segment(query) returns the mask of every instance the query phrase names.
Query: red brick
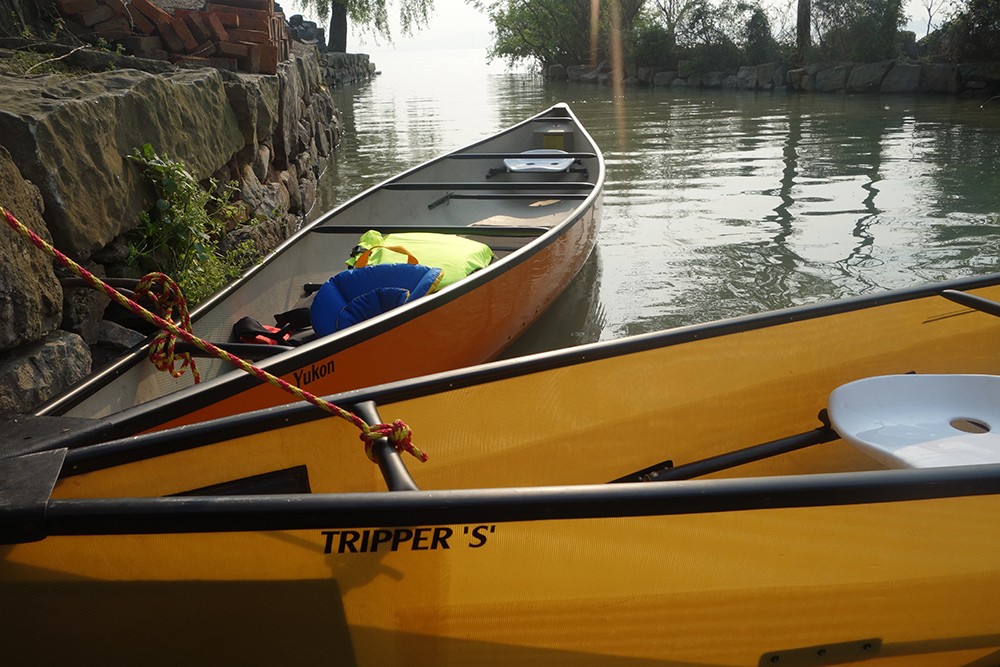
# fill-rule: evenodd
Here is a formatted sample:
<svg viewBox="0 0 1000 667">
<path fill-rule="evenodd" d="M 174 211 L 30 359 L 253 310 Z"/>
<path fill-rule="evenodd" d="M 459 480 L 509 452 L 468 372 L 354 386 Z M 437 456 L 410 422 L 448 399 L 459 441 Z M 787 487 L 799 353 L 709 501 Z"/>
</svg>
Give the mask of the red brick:
<svg viewBox="0 0 1000 667">
<path fill-rule="evenodd" d="M 221 57 L 244 58 L 247 56 L 247 45 L 229 42 L 219 42 L 216 46 L 216 54 Z"/>
<path fill-rule="evenodd" d="M 241 28 L 235 28 L 228 31 L 229 35 L 231 41 L 258 44 L 264 44 L 271 43 L 271 38 L 268 33 L 254 30 L 248 30 Z"/>
<path fill-rule="evenodd" d="M 77 21 L 85 26 L 91 27 L 102 22 L 113 18 L 114 14 L 112 10 L 106 6 L 102 5 L 93 9 L 85 11 L 76 15 Z"/>
<path fill-rule="evenodd" d="M 268 74 L 272 75 L 276 74 L 278 62 L 278 47 L 274 43 L 260 46 L 260 72 L 263 74 Z"/>
<path fill-rule="evenodd" d="M 159 27 L 169 23 L 174 19 L 171 15 L 149 0 L 131 0 L 129 4 L 130 9 L 133 9 L 141 13 Z"/>
<path fill-rule="evenodd" d="M 127 14 L 127 9 L 124 3 L 120 0 L 100 0 L 101 3 L 111 8 L 115 15 L 119 16 Z"/>
<path fill-rule="evenodd" d="M 66 14 L 79 14 L 97 8 L 98 4 L 96 0 L 57 0 L 57 5 L 61 11 Z"/>
<path fill-rule="evenodd" d="M 124 38 L 123 43 L 127 51 L 138 56 L 148 58 L 161 58 L 165 57 L 163 40 L 157 36 L 136 35 L 134 34 Z"/>
<path fill-rule="evenodd" d="M 159 26 L 159 32 L 169 50 L 175 52 L 183 52 L 185 47 L 183 41 L 179 36 L 171 23 L 166 23 Z M 132 1 L 134 5 L 135 0 Z"/>
<path fill-rule="evenodd" d="M 117 16 L 109 20 L 94 25 L 93 28 L 95 33 L 103 37 L 116 40 L 124 38 L 132 33 L 131 26 L 128 20 L 121 16 Z"/>
<path fill-rule="evenodd" d="M 197 56 L 206 58 L 215 54 L 217 49 L 216 44 L 210 40 L 206 40 L 197 47 L 191 54 Z"/>
<path fill-rule="evenodd" d="M 240 65 L 243 70 L 249 73 L 259 73 L 260 69 L 261 49 L 259 44 L 247 44 L 247 56 L 240 60 Z"/>
<path fill-rule="evenodd" d="M 223 42 L 229 41 L 228 34 L 219 17 L 216 13 L 207 13 L 204 15 L 215 40 Z"/>
<path fill-rule="evenodd" d="M 250 9 L 264 11 L 269 13 L 273 13 L 273 0 L 215 0 L 215 4 L 225 5 L 242 9 Z"/>
<path fill-rule="evenodd" d="M 137 10 L 133 11 L 126 7 L 126 17 L 131 21 L 134 31 L 144 35 L 152 35 L 156 30 L 156 25 L 147 17 Z"/>
<path fill-rule="evenodd" d="M 234 8 L 220 5 L 208 4 L 205 11 L 215 14 L 225 28 L 240 27 L 240 16 Z"/>
<path fill-rule="evenodd" d="M 212 39 L 213 36 L 202 16 L 198 13 L 193 12 L 183 17 L 186 24 L 196 41 L 200 43 Z"/>
<path fill-rule="evenodd" d="M 170 25 L 182 42 L 186 52 L 194 51 L 198 47 L 199 43 L 192 34 L 183 18 L 175 18 Z"/>
<path fill-rule="evenodd" d="M 271 24 L 271 17 L 267 16 L 259 16 L 245 11 L 240 13 L 240 23 L 239 28 L 249 30 L 265 32 L 270 32 Z"/>
</svg>

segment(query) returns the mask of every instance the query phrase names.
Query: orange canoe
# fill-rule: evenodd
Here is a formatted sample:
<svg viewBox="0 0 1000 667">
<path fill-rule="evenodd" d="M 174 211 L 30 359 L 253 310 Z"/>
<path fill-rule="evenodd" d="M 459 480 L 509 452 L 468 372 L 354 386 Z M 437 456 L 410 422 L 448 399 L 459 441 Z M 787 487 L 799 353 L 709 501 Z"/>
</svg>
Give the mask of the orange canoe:
<svg viewBox="0 0 1000 667">
<path fill-rule="evenodd" d="M 305 227 L 240 280 L 199 307 L 192 315 L 194 334 L 213 343 L 230 342 L 234 323 L 246 315 L 269 325 L 274 314 L 309 305 L 308 285 L 321 284 L 346 267 L 344 263 L 367 229 L 385 234 L 434 233 L 475 240 L 492 248 L 493 262 L 459 281 L 386 312 L 294 347 L 275 345 L 234 346 L 236 353 L 260 359 L 258 366 L 314 394 L 323 395 L 484 362 L 497 356 L 540 316 L 572 280 L 594 249 L 601 218 L 605 163 L 596 144 L 566 105 L 559 104 L 503 132 L 418 166 L 359 195 Z M 195 386 L 189 373 L 177 379 L 156 370 L 147 359 L 148 342 L 40 407 L 35 414 L 110 419 L 128 433 L 191 423 L 292 401 L 292 396 L 212 358 L 197 360 L 203 381 Z"/>
</svg>

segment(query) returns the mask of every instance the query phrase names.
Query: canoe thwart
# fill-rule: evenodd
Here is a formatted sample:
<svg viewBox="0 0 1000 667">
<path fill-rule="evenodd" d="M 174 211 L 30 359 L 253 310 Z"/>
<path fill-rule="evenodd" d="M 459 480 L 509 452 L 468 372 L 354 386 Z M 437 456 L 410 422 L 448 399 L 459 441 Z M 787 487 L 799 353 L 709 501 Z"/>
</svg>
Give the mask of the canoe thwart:
<svg viewBox="0 0 1000 667">
<path fill-rule="evenodd" d="M 212 342 L 215 347 L 247 360 L 256 361 L 271 357 L 294 348 L 289 346 L 251 343 L 224 343 Z M 178 342 L 175 346 L 175 354 L 190 354 L 196 357 L 215 357 L 188 343 Z"/>
<path fill-rule="evenodd" d="M 396 448 L 390 444 L 387 438 L 381 438 L 372 444 L 372 452 L 388 487 L 389 491 L 415 491 L 420 489 L 411 477 L 407 468 Z M 373 401 L 366 401 L 355 405 L 353 411 L 370 426 L 383 422 Z"/>
<path fill-rule="evenodd" d="M 403 182 L 389 183 L 383 186 L 385 190 L 408 191 L 431 191 L 438 190 L 473 191 L 477 190 L 486 191 L 517 191 L 521 190 L 556 191 L 582 191 L 591 190 L 595 187 L 594 183 L 587 181 L 507 181 L 485 182 Z"/>
<path fill-rule="evenodd" d="M 803 448 L 836 440 L 838 436 L 826 423 L 826 413 L 820 413 L 820 420 L 825 424 L 813 430 L 692 462 L 675 467 L 670 460 L 656 464 L 614 480 L 609 483 L 638 482 L 658 482 L 690 479 L 787 453 Z"/>
<path fill-rule="evenodd" d="M 385 235 L 389 234 L 413 232 L 484 236 L 511 237 L 535 237 L 549 231 L 548 227 L 512 225 L 491 225 L 460 227 L 428 226 L 380 225 L 377 230 Z M 346 226 L 335 226 L 331 225 L 316 228 L 310 231 L 315 233 L 332 234 L 343 234 L 360 235 L 372 227 Z"/>
<path fill-rule="evenodd" d="M 469 160 L 500 160 L 525 157 L 523 152 L 483 152 L 481 153 L 463 153 L 453 154 L 446 156 L 448 159 Z M 553 158 L 557 157 L 566 158 L 572 158 L 576 160 L 597 158 L 597 154 L 590 152 L 561 152 L 553 150 L 552 151 L 540 152 L 533 154 L 535 157 L 544 158 Z"/>
<path fill-rule="evenodd" d="M 450 192 L 428 204 L 428 209 L 433 209 L 452 200 L 529 200 L 533 201 L 546 200 L 558 201 L 567 200 L 582 200 L 588 198 L 587 194 L 572 194 L 562 193 L 554 194 L 532 193 L 508 193 L 486 194 L 481 193 L 471 194 Z"/>
<path fill-rule="evenodd" d="M 955 290 L 945 290 L 941 292 L 942 296 L 952 301 L 987 314 L 1000 317 L 1000 303 L 995 302 L 987 299 L 963 292 Z"/>
</svg>

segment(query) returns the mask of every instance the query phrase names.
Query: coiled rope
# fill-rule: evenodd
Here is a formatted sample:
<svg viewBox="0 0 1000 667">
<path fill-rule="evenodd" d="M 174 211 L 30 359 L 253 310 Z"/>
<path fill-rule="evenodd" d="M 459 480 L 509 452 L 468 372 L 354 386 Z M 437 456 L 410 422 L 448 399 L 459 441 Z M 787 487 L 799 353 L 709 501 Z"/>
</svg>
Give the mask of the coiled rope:
<svg viewBox="0 0 1000 667">
<path fill-rule="evenodd" d="M 186 305 L 180 306 L 182 323 L 188 330 L 151 312 L 119 292 L 68 257 L 28 228 L 0 205 L 5 221 L 12 229 L 40 249 L 56 259 L 60 264 L 94 289 L 104 292 L 110 299 L 162 330 L 157 337 L 159 345 L 154 342 L 157 354 L 171 374 L 181 374 L 185 365 L 191 365 L 193 374 L 197 372 L 190 354 L 184 354 L 185 362 L 180 369 L 174 369 L 174 342 L 178 338 L 215 357 L 227 362 L 264 382 L 273 385 L 326 412 L 350 422 L 360 430 L 360 439 L 364 442 L 366 454 L 370 460 L 376 461 L 372 448 L 375 441 L 384 437 L 399 451 L 405 451 L 424 463 L 429 456 L 411 443 L 412 434 L 408 426 L 399 419 L 390 424 L 369 425 L 358 416 L 283 380 L 214 345 L 195 336 L 190 330 L 190 318 L 186 316 Z M 165 286 L 164 296 L 153 301 L 160 304 L 163 298 L 172 303 L 183 304 L 183 297 L 175 301 L 180 292 L 173 280 L 162 274 L 152 274 L 147 277 L 151 286 L 154 282 Z M 166 297 L 167 292 L 174 296 Z"/>
</svg>

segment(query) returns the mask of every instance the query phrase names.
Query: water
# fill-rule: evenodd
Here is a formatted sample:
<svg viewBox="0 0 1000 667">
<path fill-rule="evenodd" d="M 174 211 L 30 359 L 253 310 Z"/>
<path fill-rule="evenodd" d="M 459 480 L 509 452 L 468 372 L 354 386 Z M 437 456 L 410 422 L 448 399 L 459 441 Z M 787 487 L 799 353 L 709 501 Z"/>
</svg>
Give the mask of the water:
<svg viewBox="0 0 1000 667">
<path fill-rule="evenodd" d="M 404 169 L 493 133 L 560 101 L 568 102 L 604 151 L 608 167 L 605 216 L 597 253 L 562 301 L 511 351 L 518 354 L 975 274 L 996 272 L 1000 263 L 1000 103 L 947 97 L 896 97 L 631 89 L 616 100 L 608 87 L 547 82 L 528 72 L 509 72 L 501 65 L 487 65 L 482 51 L 373 52 L 372 58 L 382 72 L 372 83 L 336 92 L 347 135 L 324 181 L 324 203 L 331 205 Z"/>
</svg>

